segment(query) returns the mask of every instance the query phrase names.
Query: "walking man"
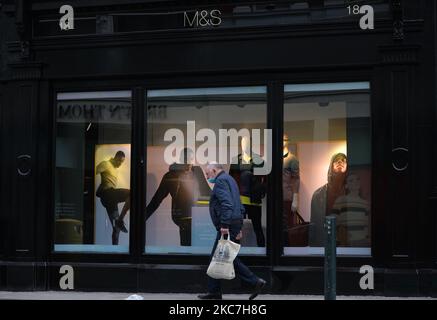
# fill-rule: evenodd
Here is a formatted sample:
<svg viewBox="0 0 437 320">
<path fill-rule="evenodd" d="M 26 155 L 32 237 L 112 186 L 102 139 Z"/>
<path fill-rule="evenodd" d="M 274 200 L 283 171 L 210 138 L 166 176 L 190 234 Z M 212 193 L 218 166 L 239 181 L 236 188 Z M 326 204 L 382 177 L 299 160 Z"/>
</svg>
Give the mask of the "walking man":
<svg viewBox="0 0 437 320">
<path fill-rule="evenodd" d="M 241 204 L 239 190 L 235 180 L 228 174 L 224 170 L 222 165 L 216 163 L 212 163 L 207 166 L 206 174 L 209 182 L 215 184 L 209 202 L 210 215 L 213 223 L 217 230 L 217 234 L 210 258 L 211 261 L 221 235 L 228 235 L 232 241 L 237 242 L 241 239 L 241 230 L 243 222 L 244 206 Z M 258 277 L 243 264 L 237 256 L 234 261 L 234 266 L 236 274 L 244 281 L 253 286 L 254 290 L 249 298 L 251 300 L 255 298 L 266 285 L 266 281 Z M 199 299 L 222 299 L 221 286 L 220 280 L 208 277 L 208 293 L 198 296 Z"/>
</svg>

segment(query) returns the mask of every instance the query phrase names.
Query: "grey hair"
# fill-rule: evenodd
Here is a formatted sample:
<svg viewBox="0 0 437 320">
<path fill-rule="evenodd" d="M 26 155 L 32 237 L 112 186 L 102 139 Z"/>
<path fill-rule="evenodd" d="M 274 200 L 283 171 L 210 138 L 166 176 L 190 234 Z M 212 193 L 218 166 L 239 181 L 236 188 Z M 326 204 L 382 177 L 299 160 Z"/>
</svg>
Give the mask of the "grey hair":
<svg viewBox="0 0 437 320">
<path fill-rule="evenodd" d="M 223 165 L 218 163 L 214 161 L 212 162 L 211 162 L 207 165 L 207 169 L 209 170 L 213 169 L 220 170 L 224 170 L 224 169 Z"/>
</svg>

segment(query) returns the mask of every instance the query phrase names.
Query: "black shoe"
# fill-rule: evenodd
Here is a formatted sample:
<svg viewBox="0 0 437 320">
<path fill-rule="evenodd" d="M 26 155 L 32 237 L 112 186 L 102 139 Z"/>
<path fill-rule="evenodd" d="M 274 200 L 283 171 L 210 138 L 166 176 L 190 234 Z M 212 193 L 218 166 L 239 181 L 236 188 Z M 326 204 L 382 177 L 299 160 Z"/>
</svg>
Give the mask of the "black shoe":
<svg viewBox="0 0 437 320">
<path fill-rule="evenodd" d="M 128 233 L 128 231 L 123 221 L 124 220 L 122 220 L 118 218 L 118 219 L 115 220 L 115 226 L 121 231 L 125 233 Z"/>
<path fill-rule="evenodd" d="M 222 300 L 222 294 L 220 293 L 206 293 L 208 294 L 204 294 L 198 295 L 198 298 L 202 300 Z"/>
<path fill-rule="evenodd" d="M 266 285 L 266 281 L 260 278 L 259 278 L 256 284 L 253 292 L 249 298 L 249 300 L 252 300 L 258 296 L 258 295 L 265 286 Z"/>
</svg>

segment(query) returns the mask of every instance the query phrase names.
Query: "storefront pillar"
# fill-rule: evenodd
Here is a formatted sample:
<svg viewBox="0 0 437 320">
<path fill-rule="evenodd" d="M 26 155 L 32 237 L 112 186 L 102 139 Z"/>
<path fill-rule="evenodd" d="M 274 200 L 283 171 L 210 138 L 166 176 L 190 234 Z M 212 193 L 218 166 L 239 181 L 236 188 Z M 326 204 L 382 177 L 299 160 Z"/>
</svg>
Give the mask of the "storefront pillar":
<svg viewBox="0 0 437 320">
<path fill-rule="evenodd" d="M 2 189 L 3 217 L 2 224 L 4 232 L 5 247 L 2 265 L 4 272 L 5 288 L 34 289 L 39 281 L 36 252 L 39 240 L 44 238 L 36 228 L 38 221 L 38 203 L 37 199 L 38 189 L 47 188 L 46 181 L 39 181 L 37 161 L 38 154 L 39 112 L 40 82 L 42 65 L 34 62 L 25 61 L 8 64 L 11 71 L 11 78 L 5 83 L 2 97 L 3 101 L 2 152 L 3 163 L 2 168 Z"/>
<path fill-rule="evenodd" d="M 377 229 L 380 224 L 385 227 L 387 245 L 383 247 L 384 253 L 378 252 L 379 256 L 383 255 L 386 265 L 398 266 L 402 264 L 414 262 L 412 246 L 414 228 L 411 222 L 410 215 L 413 203 L 411 197 L 412 191 L 411 178 L 412 159 L 411 155 L 414 151 L 414 147 L 411 143 L 412 134 L 411 125 L 411 116 L 415 92 L 414 83 L 414 74 L 418 48 L 414 46 L 394 46 L 379 47 L 382 60 L 379 69 L 378 83 L 375 88 L 378 99 L 375 104 L 375 108 L 383 110 L 374 125 L 383 135 L 379 137 L 384 140 L 384 143 L 378 143 L 375 162 L 378 167 L 376 180 L 382 182 L 377 184 L 377 188 L 384 188 L 375 194 L 380 198 L 376 202 L 379 207 L 380 217 L 377 218 L 379 223 L 373 224 Z M 381 230 L 375 230 L 376 234 Z"/>
</svg>

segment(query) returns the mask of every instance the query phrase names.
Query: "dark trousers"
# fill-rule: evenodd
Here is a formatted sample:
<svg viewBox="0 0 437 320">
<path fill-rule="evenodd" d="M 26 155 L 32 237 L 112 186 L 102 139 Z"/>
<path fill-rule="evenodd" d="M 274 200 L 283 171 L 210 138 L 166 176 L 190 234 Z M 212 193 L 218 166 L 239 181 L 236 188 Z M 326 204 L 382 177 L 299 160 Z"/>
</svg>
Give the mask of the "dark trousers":
<svg viewBox="0 0 437 320">
<path fill-rule="evenodd" d="M 107 212 L 108 216 L 113 228 L 112 237 L 112 245 L 118 245 L 119 240 L 119 236 L 120 230 L 115 227 L 115 220 L 118 219 L 119 215 L 118 207 L 118 203 L 126 202 L 129 197 L 130 193 L 129 189 L 115 189 L 111 188 L 102 191 L 100 196 L 102 205 L 104 206 Z"/>
<path fill-rule="evenodd" d="M 112 226 L 112 245 L 118 245 L 119 241 L 119 235 L 120 231 L 119 229 L 115 227 L 115 220 L 118 219 L 119 215 L 118 208 L 114 208 L 113 206 L 105 206 L 107 213 Z"/>
<path fill-rule="evenodd" d="M 293 244 L 289 241 L 290 231 L 291 233 L 290 226 L 290 219 L 292 212 L 291 208 L 292 204 L 292 201 L 284 201 L 283 204 L 283 222 L 282 220 L 283 228 L 283 240 L 284 246 L 288 247 L 289 246 Z"/>
<path fill-rule="evenodd" d="M 192 218 L 190 217 L 186 217 L 184 218 L 176 219 L 175 221 L 179 228 L 180 238 L 180 245 L 183 246 L 191 246 L 192 223 Z"/>
<path fill-rule="evenodd" d="M 254 286 L 257 284 L 258 278 L 247 266 L 243 264 L 237 255 L 233 263 L 236 275 L 242 280 Z M 208 293 L 221 293 L 221 280 L 212 278 L 208 276 Z M 231 225 L 230 232 L 230 237 L 231 241 L 239 243 L 239 241 L 235 239 L 241 229 L 241 225 L 237 228 L 232 228 Z M 213 256 L 217 246 L 218 242 L 221 237 L 220 231 L 218 231 L 210 258 L 210 263 Z"/>
<path fill-rule="evenodd" d="M 262 227 L 261 217 L 262 215 L 262 206 L 244 205 L 245 211 L 245 213 L 250 220 L 251 220 L 255 235 L 256 235 L 257 246 L 260 247 L 265 247 L 265 239 Z"/>
</svg>

